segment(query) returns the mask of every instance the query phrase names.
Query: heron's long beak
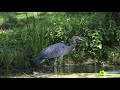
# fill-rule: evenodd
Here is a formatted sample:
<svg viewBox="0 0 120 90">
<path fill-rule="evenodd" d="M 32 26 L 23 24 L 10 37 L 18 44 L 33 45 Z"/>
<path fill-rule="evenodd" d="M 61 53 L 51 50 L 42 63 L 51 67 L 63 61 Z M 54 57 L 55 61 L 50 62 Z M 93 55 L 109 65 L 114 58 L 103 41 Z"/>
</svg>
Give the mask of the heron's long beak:
<svg viewBox="0 0 120 90">
<path fill-rule="evenodd" d="M 85 37 L 79 36 L 79 40 L 86 41 L 87 39 L 87 37 Z"/>
</svg>

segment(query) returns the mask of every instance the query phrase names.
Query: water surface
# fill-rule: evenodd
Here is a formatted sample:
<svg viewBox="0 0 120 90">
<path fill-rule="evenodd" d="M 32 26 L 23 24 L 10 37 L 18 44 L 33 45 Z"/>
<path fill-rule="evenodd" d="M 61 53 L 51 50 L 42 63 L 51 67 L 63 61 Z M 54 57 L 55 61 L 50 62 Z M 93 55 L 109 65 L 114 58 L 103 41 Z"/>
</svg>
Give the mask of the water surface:
<svg viewBox="0 0 120 90">
<path fill-rule="evenodd" d="M 57 74 L 55 73 L 60 74 L 65 74 L 80 73 L 99 73 L 100 70 L 103 70 L 109 73 L 115 73 L 119 74 L 120 72 L 120 66 L 116 65 L 104 66 L 104 67 L 100 65 L 95 65 L 97 66 L 93 65 L 69 65 L 65 66 L 53 66 L 55 67 L 49 66 L 45 66 L 41 68 L 35 69 L 30 69 L 16 70 L 18 69 L 10 70 L 0 70 L 0 77 L 11 76 L 22 75 L 37 74 L 55 74 L 53 73 Z"/>
</svg>

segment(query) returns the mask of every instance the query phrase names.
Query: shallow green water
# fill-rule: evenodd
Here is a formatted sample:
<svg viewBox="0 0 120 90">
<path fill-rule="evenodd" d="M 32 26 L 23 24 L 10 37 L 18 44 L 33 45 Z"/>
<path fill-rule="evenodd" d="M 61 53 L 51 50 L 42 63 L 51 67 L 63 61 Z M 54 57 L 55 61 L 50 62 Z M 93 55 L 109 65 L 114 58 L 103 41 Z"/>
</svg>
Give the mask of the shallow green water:
<svg viewBox="0 0 120 90">
<path fill-rule="evenodd" d="M 75 66 L 71 65 L 66 65 L 68 66 L 59 66 L 53 67 L 49 66 L 37 69 L 31 69 L 19 70 L 15 69 L 17 70 L 0 70 L 0 77 L 17 76 L 15 75 L 32 75 L 36 74 L 34 75 L 41 74 L 55 74 L 53 73 L 58 74 L 65 74 L 80 73 L 99 73 L 100 70 L 103 70 L 109 73 L 115 73 L 119 74 L 120 72 L 120 66 L 112 66 L 114 65 L 110 66 L 105 66 L 105 67 L 98 65 L 97 66 L 91 65 L 73 65 Z"/>
</svg>

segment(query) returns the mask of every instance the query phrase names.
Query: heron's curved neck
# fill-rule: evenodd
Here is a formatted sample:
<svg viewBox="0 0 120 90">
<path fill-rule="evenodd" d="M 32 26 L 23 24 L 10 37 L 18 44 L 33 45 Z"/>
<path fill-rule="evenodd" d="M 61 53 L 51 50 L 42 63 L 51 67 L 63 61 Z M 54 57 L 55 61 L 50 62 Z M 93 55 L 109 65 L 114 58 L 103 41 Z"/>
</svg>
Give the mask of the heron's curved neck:
<svg viewBox="0 0 120 90">
<path fill-rule="evenodd" d="M 70 41 L 70 46 L 72 49 L 76 47 L 77 44 L 75 40 L 74 39 L 71 43 Z"/>
</svg>

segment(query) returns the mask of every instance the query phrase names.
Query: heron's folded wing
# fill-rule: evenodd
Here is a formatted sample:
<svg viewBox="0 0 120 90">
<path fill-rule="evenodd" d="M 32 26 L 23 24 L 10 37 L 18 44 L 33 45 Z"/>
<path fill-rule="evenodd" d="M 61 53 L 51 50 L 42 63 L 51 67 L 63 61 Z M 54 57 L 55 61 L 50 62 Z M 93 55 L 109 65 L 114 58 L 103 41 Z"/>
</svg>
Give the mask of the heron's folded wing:
<svg viewBox="0 0 120 90">
<path fill-rule="evenodd" d="M 61 44 L 57 44 L 50 46 L 44 50 L 43 49 L 42 56 L 42 57 L 50 59 L 51 58 L 56 58 L 62 56 L 62 55 L 64 52 L 65 45 Z"/>
</svg>

